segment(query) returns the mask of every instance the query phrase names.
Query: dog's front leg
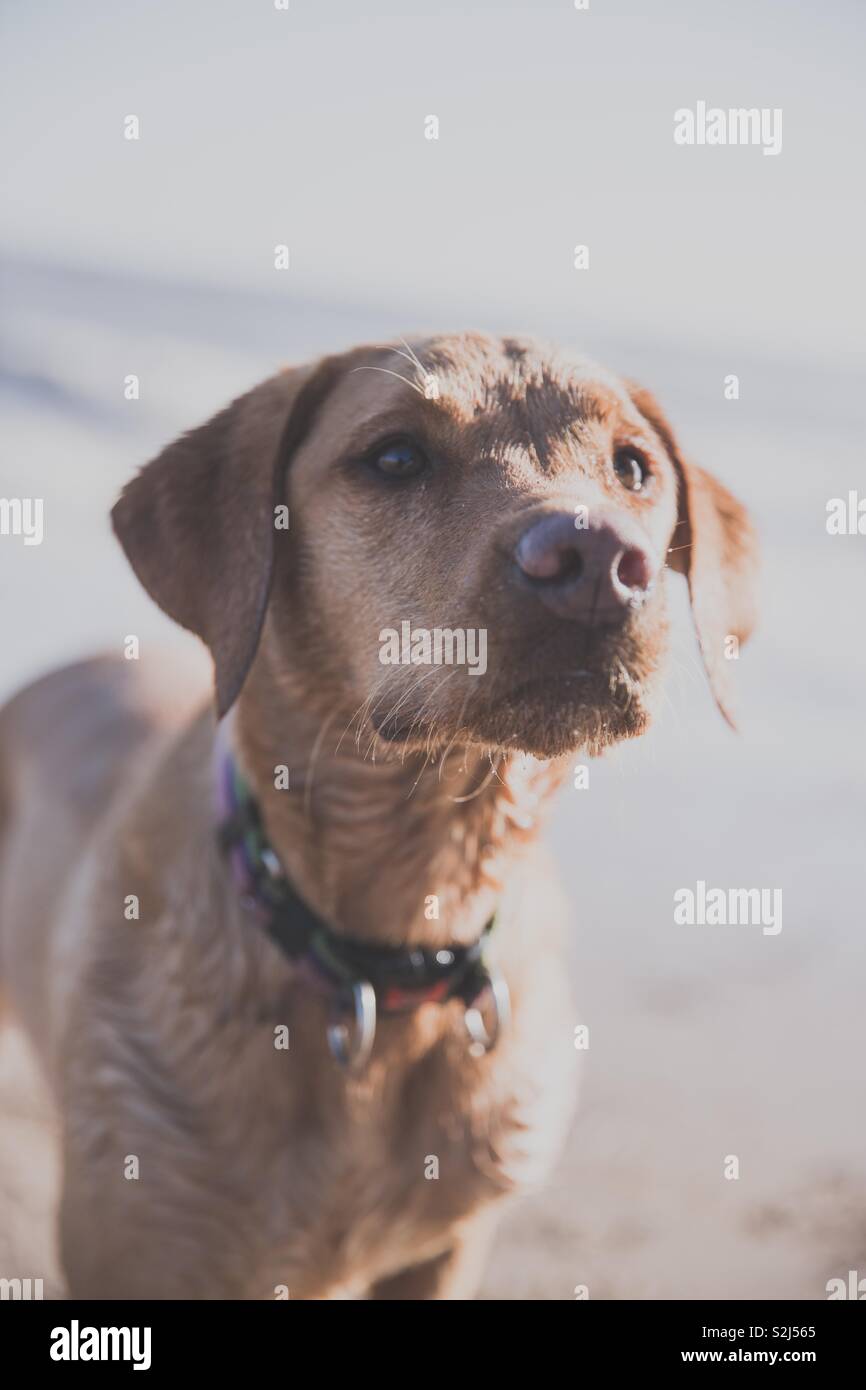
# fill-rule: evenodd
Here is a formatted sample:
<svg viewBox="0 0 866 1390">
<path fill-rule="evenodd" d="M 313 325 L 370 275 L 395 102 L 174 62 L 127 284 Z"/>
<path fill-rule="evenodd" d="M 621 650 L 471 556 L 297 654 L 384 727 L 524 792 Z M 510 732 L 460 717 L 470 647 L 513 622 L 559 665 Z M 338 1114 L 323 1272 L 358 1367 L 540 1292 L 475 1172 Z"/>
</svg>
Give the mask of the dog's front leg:
<svg viewBox="0 0 866 1390">
<path fill-rule="evenodd" d="M 242 1298 L 249 1271 L 235 1231 L 245 1229 L 245 1212 L 235 1208 L 233 1220 L 229 1210 L 204 1201 L 191 1185 L 186 1195 L 166 1181 L 151 1195 L 142 1193 L 138 1184 L 118 1179 L 116 1163 L 109 1167 L 84 1163 L 67 1149 L 60 1217 L 60 1257 L 63 1271 L 71 1298 L 107 1300 L 202 1300 Z"/>
<path fill-rule="evenodd" d="M 223 1277 L 223 1271 L 216 1268 L 210 1252 L 204 1246 L 195 1253 L 170 1230 L 155 1228 L 147 1233 L 130 1232 L 128 1237 L 114 1225 L 110 1232 L 104 1228 L 99 1211 L 87 1212 L 74 1197 L 63 1203 L 60 1228 L 61 1262 L 70 1298 L 90 1300 L 222 1300 L 241 1297 L 240 1287 Z"/>
</svg>

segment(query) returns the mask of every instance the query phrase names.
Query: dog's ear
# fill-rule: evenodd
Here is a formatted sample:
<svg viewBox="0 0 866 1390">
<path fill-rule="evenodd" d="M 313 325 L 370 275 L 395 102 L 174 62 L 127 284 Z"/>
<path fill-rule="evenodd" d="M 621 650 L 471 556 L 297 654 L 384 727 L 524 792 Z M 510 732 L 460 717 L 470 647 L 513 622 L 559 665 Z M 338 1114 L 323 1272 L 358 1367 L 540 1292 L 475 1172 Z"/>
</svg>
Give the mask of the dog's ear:
<svg viewBox="0 0 866 1390">
<path fill-rule="evenodd" d="M 136 574 L 152 598 L 170 617 L 202 638 L 213 656 L 218 716 L 222 717 L 236 700 L 258 647 L 270 589 L 274 562 L 276 510 L 281 501 L 285 468 L 340 371 L 339 358 L 327 358 L 316 366 L 283 371 L 234 402 L 208 422 L 168 446 L 125 487 L 111 514 L 114 530 Z"/>
<path fill-rule="evenodd" d="M 661 439 L 678 472 L 678 519 L 668 554 L 668 566 L 687 576 L 692 611 L 702 656 L 716 702 L 728 722 L 734 727 L 731 673 L 734 654 L 751 633 L 755 622 L 755 594 L 758 560 L 757 536 L 746 509 L 726 488 L 704 470 L 683 458 L 670 426 L 654 397 L 641 387 L 630 386 L 631 399 Z"/>
</svg>

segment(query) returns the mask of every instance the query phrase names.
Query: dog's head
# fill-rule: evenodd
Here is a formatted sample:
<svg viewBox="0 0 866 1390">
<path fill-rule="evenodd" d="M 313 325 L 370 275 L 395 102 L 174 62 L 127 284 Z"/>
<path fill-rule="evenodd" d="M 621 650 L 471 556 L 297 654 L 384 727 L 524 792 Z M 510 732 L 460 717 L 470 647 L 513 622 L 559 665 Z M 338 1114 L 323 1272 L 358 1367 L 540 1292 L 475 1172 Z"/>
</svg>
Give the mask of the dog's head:
<svg viewBox="0 0 866 1390">
<path fill-rule="evenodd" d="M 168 448 L 127 486 L 113 511 L 114 527 L 140 581 L 164 611 L 205 640 L 213 655 L 220 715 L 234 703 L 259 650 L 314 713 L 363 722 L 391 747 L 436 749 L 454 740 L 554 757 L 578 746 L 592 750 L 645 729 L 666 642 L 664 566 L 686 574 L 703 658 L 719 705 L 729 718 L 730 639 L 745 640 L 752 626 L 753 532 L 743 507 L 722 485 L 683 457 L 653 396 L 589 364 L 548 353 L 533 342 L 465 334 L 385 348 L 364 348 L 274 377 Z"/>
</svg>

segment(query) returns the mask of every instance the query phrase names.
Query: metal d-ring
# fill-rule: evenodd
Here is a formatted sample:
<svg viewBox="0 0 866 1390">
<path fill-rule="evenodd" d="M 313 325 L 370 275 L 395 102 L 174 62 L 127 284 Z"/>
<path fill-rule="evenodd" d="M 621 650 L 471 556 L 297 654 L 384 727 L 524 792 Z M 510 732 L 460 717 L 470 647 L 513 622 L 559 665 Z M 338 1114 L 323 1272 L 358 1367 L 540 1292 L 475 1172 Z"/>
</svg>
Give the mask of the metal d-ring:
<svg viewBox="0 0 866 1390">
<path fill-rule="evenodd" d="M 341 1066 L 350 1071 L 359 1071 L 364 1067 L 372 1050 L 376 1029 L 376 997 L 374 988 L 369 981 L 357 981 L 350 987 L 354 1017 L 351 1023 L 335 1020 L 328 1024 L 327 1031 L 328 1044 L 334 1058 Z"/>
<path fill-rule="evenodd" d="M 470 1054 L 477 1058 L 490 1052 L 496 1045 L 502 1031 L 509 1026 L 511 1014 L 510 993 L 505 978 L 498 972 L 485 971 L 487 981 L 492 997 L 492 1025 L 490 1029 L 486 1026 L 481 1012 L 474 1002 L 465 1010 L 464 1023 L 470 1038 Z M 481 992 L 486 994 L 486 986 Z"/>
</svg>

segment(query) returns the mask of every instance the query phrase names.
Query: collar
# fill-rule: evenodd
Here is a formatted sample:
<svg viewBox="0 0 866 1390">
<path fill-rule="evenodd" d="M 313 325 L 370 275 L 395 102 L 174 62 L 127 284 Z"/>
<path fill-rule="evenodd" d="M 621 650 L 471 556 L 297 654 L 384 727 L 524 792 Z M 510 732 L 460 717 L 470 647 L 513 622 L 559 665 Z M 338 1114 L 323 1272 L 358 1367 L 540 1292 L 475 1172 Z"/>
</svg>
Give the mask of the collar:
<svg viewBox="0 0 866 1390">
<path fill-rule="evenodd" d="M 464 1018 L 474 1056 L 491 1050 L 509 1010 L 507 986 L 500 976 L 492 974 L 483 959 L 483 948 L 495 922 L 495 915 L 487 922 L 479 939 L 471 944 L 432 948 L 372 944 L 338 932 L 312 910 L 292 885 L 266 834 L 258 804 L 219 729 L 217 743 L 217 836 L 243 906 L 248 909 L 281 952 L 298 968 L 298 974 L 314 988 L 331 997 L 332 1018 L 327 1037 L 333 1053 L 341 1064 L 356 1068 L 363 1065 L 373 1047 L 377 1016 L 406 1013 L 426 1003 L 444 1004 L 457 998 L 464 1003 Z M 493 1031 L 487 1030 L 478 1001 L 489 991 L 493 1000 Z"/>
</svg>

